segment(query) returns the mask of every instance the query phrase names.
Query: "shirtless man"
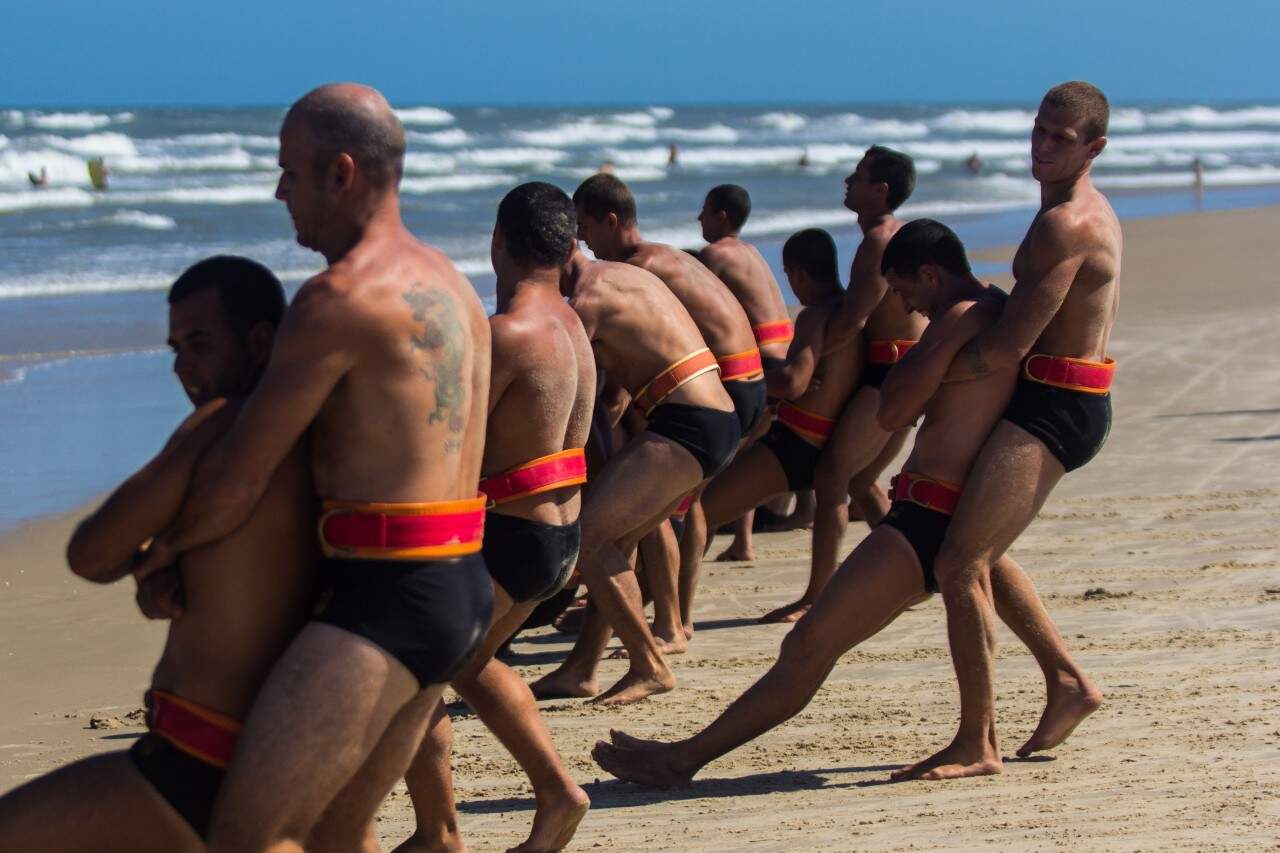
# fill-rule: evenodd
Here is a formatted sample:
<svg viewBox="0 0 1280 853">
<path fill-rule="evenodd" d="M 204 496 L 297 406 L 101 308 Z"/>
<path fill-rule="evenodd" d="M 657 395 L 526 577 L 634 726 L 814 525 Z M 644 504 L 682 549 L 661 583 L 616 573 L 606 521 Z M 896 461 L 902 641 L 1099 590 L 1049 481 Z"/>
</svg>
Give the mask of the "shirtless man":
<svg viewBox="0 0 1280 853">
<path fill-rule="evenodd" d="M 1003 767 L 994 725 L 994 627 L 989 594 L 989 563 L 1003 554 L 1032 521 L 1063 474 L 1083 466 L 1099 451 L 1109 432 L 1111 419 L 1110 383 L 1115 364 L 1106 354 L 1118 306 L 1122 235 L 1118 218 L 1090 178 L 1092 162 L 1105 148 L 1109 109 L 1104 93 L 1086 82 L 1074 81 L 1052 87 L 1041 102 L 1031 135 L 1032 174 L 1041 185 L 1042 204 L 1012 262 L 1015 284 L 998 322 L 967 345 L 946 379 L 961 382 L 1020 367 L 1016 393 L 982 450 L 937 561 L 937 575 L 946 606 L 948 636 L 961 693 L 961 723 L 953 742 L 938 753 L 901 771 L 896 778 L 952 778 L 999 773 Z M 1051 700 L 1036 732 L 1020 753 L 1048 748 L 1062 740 L 1102 699 L 1066 690 Z"/>
<path fill-rule="evenodd" d="M 684 496 L 725 468 L 739 444 L 740 430 L 732 400 L 717 376 L 718 366 L 688 312 L 659 278 L 630 264 L 589 261 L 577 251 L 563 272 L 561 287 L 583 323 L 607 382 L 628 392 L 648 426 L 609 459 L 586 498 L 582 512 L 583 539 L 579 566 L 592 600 L 574 648 L 559 668 L 533 684 L 534 695 L 591 697 L 599 693 L 594 674 L 612 629 L 618 633 L 629 658 L 629 671 L 596 701 L 625 705 L 674 688 L 675 681 L 645 620 L 639 585 L 628 561 L 639 540 L 669 517 Z M 579 222 L 579 235 L 605 225 Z"/>
<path fill-rule="evenodd" d="M 475 657 L 452 682 L 453 689 L 514 755 L 531 780 L 537 805 L 532 834 L 516 851 L 552 851 L 566 847 L 589 806 L 588 796 L 566 773 L 528 687 L 508 665 L 494 658 L 495 651 L 521 626 L 538 603 L 559 591 L 576 564 L 580 541 L 581 487 L 586 478 L 584 453 L 595 397 L 596 368 L 590 343 L 575 312 L 564 302 L 559 289 L 560 272 L 576 243 L 574 210 L 563 192 L 550 184 L 534 182 L 513 189 L 500 203 L 490 252 L 497 277 L 497 313 L 490 317 L 492 344 L 489 415 L 480 488 L 493 504 L 487 516 L 483 555 L 495 583 L 494 622 Z M 406 778 L 417 816 L 417 831 L 400 851 L 462 849 L 452 796 L 450 719 L 441 704 Z"/>
<path fill-rule="evenodd" d="M 242 525 L 286 451 L 310 425 L 312 438 L 311 473 L 323 502 L 319 533 L 333 590 L 325 608 L 305 626 L 274 668 L 253 705 L 215 808 L 208 839 L 210 851 L 300 847 L 329 804 L 355 776 L 359 790 L 387 792 L 404 773 L 447 682 L 459 673 L 490 625 L 492 585 L 480 554 L 485 502 L 477 497 L 488 401 L 490 330 L 478 297 L 443 254 L 418 242 L 401 223 L 397 190 L 405 146 L 404 131 L 383 96 L 355 84 L 331 84 L 313 90 L 292 106 L 281 127 L 279 198 L 288 206 L 300 243 L 323 254 L 330 267 L 303 284 L 285 317 L 269 366 L 228 433 L 201 461 L 177 521 L 157 538 L 141 574 L 202 543 L 219 540 Z"/>
<path fill-rule="evenodd" d="M 767 408 L 767 391 L 760 354 L 748 315 L 732 291 L 693 255 L 667 245 L 644 241 L 638 226 L 634 196 L 624 182 L 614 176 L 596 175 L 583 182 L 573 195 L 580 225 L 589 248 L 600 259 L 624 262 L 646 270 L 663 281 L 692 317 L 702 337 L 720 365 L 720 377 L 733 402 L 741 435 L 748 438 L 763 421 Z M 681 572 L 684 584 L 690 587 L 696 582 L 698 566 L 692 562 L 696 553 L 698 565 L 707 540 L 707 526 L 696 492 L 678 508 L 685 513 L 685 528 L 681 544 Z M 650 586 L 655 598 L 655 608 L 673 614 L 681 611 L 677 586 L 655 572 L 650 578 Z M 683 628 L 672 638 L 679 648 L 685 642 Z"/>
<path fill-rule="evenodd" d="M 751 212 L 751 199 L 745 188 L 725 183 L 709 190 L 698 218 L 707 246 L 700 251 L 700 259 L 733 293 L 743 307 L 751 323 L 766 371 L 781 367 L 786 360 L 793 329 L 780 288 L 768 265 L 754 246 L 740 239 L 739 234 Z M 688 610 L 703 555 L 689 548 L 682 553 L 680 579 L 682 613 L 687 627 L 692 627 Z M 734 542 L 716 560 L 747 560 L 752 558 L 751 529 L 754 511 L 750 509 L 735 521 Z"/>
<path fill-rule="evenodd" d="M 765 437 L 739 453 L 729 467 L 709 484 L 702 497 L 709 530 L 713 530 L 775 495 L 812 489 L 820 452 L 850 394 L 855 390 L 862 370 L 860 340 L 855 338 L 849 345 L 824 351 L 826 325 L 839 309 L 844 295 L 837 266 L 837 250 L 830 234 L 820 229 L 807 229 L 789 237 L 782 249 L 784 272 L 804 307 L 798 316 L 788 358 L 778 367 L 765 371 L 771 396 L 780 400 L 776 418 Z"/>
<path fill-rule="evenodd" d="M 925 321 L 907 312 L 898 297 L 890 292 L 879 267 L 884 248 L 903 223 L 892 213 L 911 195 L 915 181 L 914 164 L 906 154 L 873 145 L 846 180 L 845 206 L 856 214 L 863 237 L 854 256 L 843 310 L 830 332 L 835 336 L 864 335 L 867 356 L 861 384 L 838 418 L 817 469 L 811 572 L 807 587 L 799 599 L 765 614 L 763 622 L 793 622 L 804 614 L 833 573 L 848 521 L 846 504 L 853 493 L 867 523 L 874 528 L 889 506 L 875 481 L 905 443 L 906 431 L 896 437 L 884 431 L 876 420 L 881 385 L 892 364 L 919 338 Z"/>
<path fill-rule="evenodd" d="M 598 743 L 592 753 L 598 764 L 621 779 L 656 786 L 687 784 L 704 765 L 788 720 L 804 708 L 845 651 L 877 633 L 907 608 L 935 592 L 934 557 L 947 529 L 950 514 L 976 454 L 1002 413 L 1014 386 L 1014 370 L 1009 368 L 966 383 L 941 382 L 958 350 L 997 318 L 1004 295 L 974 279 L 959 241 L 949 229 L 929 219 L 904 225 L 882 254 L 889 281 L 912 309 L 923 311 L 932 318 L 919 343 L 886 381 L 879 414 L 891 428 L 915 420 L 924 410 L 924 421 L 903 471 L 895 480 L 892 507 L 885 517 L 852 552 L 815 603 L 784 639 L 778 662 L 706 729 L 686 740 L 669 743 L 642 740 L 614 731 L 611 743 Z M 1010 626 L 1032 650 L 1047 678 L 1059 668 L 1069 668 L 1086 684 L 1040 604 L 1017 565 L 1003 556 L 992 574 L 996 599 Z"/>
<path fill-rule="evenodd" d="M 151 575 L 139 588 L 138 601 L 149 616 L 174 616 L 147 698 L 149 732 L 128 749 L 87 758 L 31 782 L 0 798 L 0 851 L 201 851 L 215 799 L 241 723 L 270 668 L 303 623 L 315 597 L 312 491 L 304 450 L 299 446 L 277 468 L 249 520 L 228 538 L 182 555 L 176 566 Z M 182 273 L 170 290 L 169 344 L 175 354 L 174 370 L 196 410 L 176 431 L 159 455 L 124 483 L 76 529 L 66 552 L 72 572 L 100 584 L 128 578 L 138 552 L 175 516 L 199 457 L 230 423 L 234 399 L 248 393 L 264 368 L 285 304 L 283 289 L 270 271 L 248 259 L 224 256 L 204 260 Z"/>
</svg>

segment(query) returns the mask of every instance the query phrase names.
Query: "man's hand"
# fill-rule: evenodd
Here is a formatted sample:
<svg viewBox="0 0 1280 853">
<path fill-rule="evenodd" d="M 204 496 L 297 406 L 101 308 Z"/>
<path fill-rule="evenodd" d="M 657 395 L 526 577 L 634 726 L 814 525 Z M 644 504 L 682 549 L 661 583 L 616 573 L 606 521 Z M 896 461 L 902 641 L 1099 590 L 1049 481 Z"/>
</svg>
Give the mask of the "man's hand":
<svg viewBox="0 0 1280 853">
<path fill-rule="evenodd" d="M 162 533 L 155 538 L 146 549 L 135 558 L 132 574 L 140 584 L 156 573 L 173 567 L 179 555 L 177 550 L 170 545 L 167 536 Z"/>
<path fill-rule="evenodd" d="M 176 567 L 170 566 L 137 580 L 136 602 L 143 615 L 149 619 L 181 619 L 185 612 L 185 590 L 181 574 Z"/>
</svg>

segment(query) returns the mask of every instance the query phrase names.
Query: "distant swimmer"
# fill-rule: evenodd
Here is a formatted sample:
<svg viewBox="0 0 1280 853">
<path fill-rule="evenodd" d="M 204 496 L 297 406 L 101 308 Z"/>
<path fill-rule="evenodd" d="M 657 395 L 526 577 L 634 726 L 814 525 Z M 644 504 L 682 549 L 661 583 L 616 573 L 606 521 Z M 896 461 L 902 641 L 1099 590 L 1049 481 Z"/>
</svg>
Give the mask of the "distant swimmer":
<svg viewBox="0 0 1280 853">
<path fill-rule="evenodd" d="M 816 601 L 784 639 L 777 663 L 709 725 L 684 741 L 643 740 L 612 730 L 610 742 L 598 742 L 591 754 L 601 767 L 623 780 L 659 787 L 687 784 L 708 763 L 757 738 L 795 716 L 812 700 L 842 655 L 877 634 L 911 606 L 928 598 L 936 589 L 933 559 L 976 456 L 1014 389 L 1016 370 L 1012 366 L 970 383 L 943 383 L 943 375 L 964 343 L 991 326 L 999 315 L 1004 295 L 974 278 L 958 238 L 938 222 L 919 220 L 902 227 L 884 252 L 884 271 L 914 309 L 929 313 L 932 318 L 920 341 L 885 381 L 880 414 L 894 426 L 925 416 L 911 454 L 894 484 L 892 509 L 844 561 Z M 1054 685 L 1069 677 L 1083 689 L 1093 687 L 1074 661 L 1018 565 L 1003 556 L 992 572 L 992 592 L 1002 615 L 1039 662 L 1054 703 Z M 831 738 L 831 748 L 838 751 L 846 738 Z M 837 753 L 827 760 L 847 760 Z"/>
<path fill-rule="evenodd" d="M 680 154 L 679 148 L 675 143 L 669 144 L 668 155 L 668 166 L 674 166 L 678 165 Z"/>
<path fill-rule="evenodd" d="M 984 165 L 982 160 L 975 150 L 966 161 L 966 167 L 971 174 L 976 175 L 980 174 Z"/>
<path fill-rule="evenodd" d="M 290 444 L 309 429 L 313 443 L 311 466 L 322 515 L 316 528 L 332 593 L 277 663 L 249 713 L 210 823 L 209 851 L 315 848 L 307 837 L 327 838 L 321 817 L 348 785 L 377 804 L 401 776 L 447 683 L 464 668 L 489 628 L 493 602 L 492 582 L 481 555 L 486 500 L 477 498 L 489 398 L 490 330 L 480 299 L 443 252 L 420 243 L 402 223 L 398 191 L 406 144 L 403 127 L 380 92 L 343 82 L 319 87 L 292 105 L 281 124 L 277 197 L 286 204 L 300 245 L 321 252 L 329 266 L 302 285 L 287 312 L 265 373 L 230 429 L 197 469 L 177 521 L 158 537 L 141 572 L 240 528 Z"/>
<path fill-rule="evenodd" d="M 1198 210 L 1203 202 L 1205 186 L 1204 178 L 1205 176 L 1204 164 L 1200 157 L 1196 156 L 1193 161 L 1192 165 L 1194 193 Z"/>
<path fill-rule="evenodd" d="M 597 171 L 600 174 L 606 174 L 613 175 L 616 171 L 616 166 L 611 160 L 604 160 Z"/>
<path fill-rule="evenodd" d="M 797 162 L 798 167 L 803 168 L 807 168 L 810 164 L 809 154 L 807 148 L 804 148 Z"/>
<path fill-rule="evenodd" d="M 87 168 L 90 181 L 93 188 L 98 191 L 104 191 L 108 189 L 109 178 L 111 171 L 102 157 L 97 157 L 92 159 L 87 162 Z"/>
<path fill-rule="evenodd" d="M 244 525 L 217 543 L 190 553 L 138 584 L 137 600 L 150 618 L 173 618 L 146 697 L 148 731 L 128 749 L 97 754 L 30 782 L 0 798 L 0 851 L 146 850 L 201 851 L 215 802 L 241 728 L 259 688 L 316 603 L 313 491 L 305 439 L 288 451 Z M 266 365 L 285 306 L 283 287 L 266 268 L 245 258 L 221 256 L 196 263 L 176 280 L 169 291 L 168 345 L 174 350 L 174 374 L 196 409 L 174 433 L 160 453 L 125 482 L 77 527 L 66 552 L 73 573 L 98 584 L 128 579 L 140 551 L 176 516 L 196 466 L 231 423 L 237 403 L 254 388 Z"/>
<path fill-rule="evenodd" d="M 953 741 L 939 752 L 900 771 L 895 778 L 946 779 L 1002 772 L 1002 759 L 995 727 L 993 667 L 996 616 L 990 600 L 991 566 L 1030 525 L 1063 475 L 1084 466 L 1100 451 L 1109 434 L 1112 420 L 1110 389 L 1116 363 L 1106 353 L 1118 309 L 1122 245 L 1121 225 L 1108 201 L 1091 183 L 1091 165 L 1106 146 L 1110 106 L 1102 92 L 1088 82 L 1074 81 L 1052 87 L 1042 99 L 1030 135 L 1031 173 L 1041 187 L 1041 205 L 1013 259 L 1014 286 L 997 322 L 967 343 L 945 376 L 949 384 L 967 384 L 998 372 L 1017 370 L 1019 378 L 1011 401 L 978 455 L 937 557 L 936 576 L 944 599 L 952 658 L 960 689 L 961 722 Z M 1034 736 L 1019 751 L 1020 755 L 1051 747 L 1062 740 L 1093 707 L 1077 691 L 1054 692 Z"/>
<path fill-rule="evenodd" d="M 32 172 L 28 172 L 28 178 L 31 185 L 36 188 L 42 188 L 48 186 L 49 179 L 46 167 L 42 166 L 38 173 Z"/>
</svg>

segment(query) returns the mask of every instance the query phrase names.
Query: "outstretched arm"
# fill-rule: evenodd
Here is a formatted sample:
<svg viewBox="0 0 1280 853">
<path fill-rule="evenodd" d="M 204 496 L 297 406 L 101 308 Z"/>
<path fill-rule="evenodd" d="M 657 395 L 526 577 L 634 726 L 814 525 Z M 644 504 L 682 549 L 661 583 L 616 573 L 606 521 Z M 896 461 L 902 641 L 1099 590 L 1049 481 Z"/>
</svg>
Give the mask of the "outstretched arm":
<svg viewBox="0 0 1280 853">
<path fill-rule="evenodd" d="M 892 432 L 905 428 L 914 423 L 946 377 L 950 366 L 963 346 L 994 322 L 1000 311 L 1000 299 L 983 299 L 976 302 L 962 303 L 951 307 L 940 317 L 932 318 L 920 340 L 889 372 L 882 386 L 877 419 L 884 430 Z"/>
<path fill-rule="evenodd" d="M 97 583 L 110 583 L 132 571 L 134 559 L 143 545 L 171 522 L 181 506 L 198 459 L 227 428 L 234 411 L 225 407 L 226 400 L 218 399 L 201 406 L 179 426 L 159 454 L 117 488 L 100 507 L 78 525 L 67 546 L 67 563 L 76 575 Z"/>
<path fill-rule="evenodd" d="M 1043 217 L 1031 237 L 1028 247 L 1031 268 L 1026 277 L 1016 282 L 1011 291 L 1000 319 L 963 348 L 947 373 L 945 381 L 962 381 L 986 376 L 993 372 L 1015 366 L 1030 353 L 1036 342 L 1061 307 L 1086 257 L 1086 250 L 1075 228 L 1064 215 L 1051 212 Z"/>
<path fill-rule="evenodd" d="M 765 376 L 769 395 L 780 399 L 791 400 L 801 396 L 809 386 L 823 350 L 826 322 L 833 313 L 806 307 L 797 318 L 795 335 L 789 346 L 786 362 L 782 367 L 766 372 Z"/>
<path fill-rule="evenodd" d="M 172 561 L 179 553 L 227 536 L 245 522 L 265 490 L 273 472 L 318 413 L 332 390 L 355 363 L 360 325 L 358 311 L 323 277 L 307 283 L 289 308 L 275 340 L 268 368 L 224 439 L 210 449 L 197 466 L 193 483 L 177 519 L 157 539 L 134 573 L 141 578 Z"/>
</svg>

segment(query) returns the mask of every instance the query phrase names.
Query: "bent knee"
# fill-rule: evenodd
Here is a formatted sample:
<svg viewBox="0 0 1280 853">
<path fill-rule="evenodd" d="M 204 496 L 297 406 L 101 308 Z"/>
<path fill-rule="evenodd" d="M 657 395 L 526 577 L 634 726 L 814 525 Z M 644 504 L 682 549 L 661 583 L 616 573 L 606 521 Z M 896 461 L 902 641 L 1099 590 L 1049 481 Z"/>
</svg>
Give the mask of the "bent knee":
<svg viewBox="0 0 1280 853">
<path fill-rule="evenodd" d="M 945 595 L 956 590 L 980 584 L 984 576 L 989 573 L 989 562 L 984 559 L 965 558 L 961 555 L 949 554 L 944 547 L 935 560 L 933 568 L 939 591 Z"/>
</svg>

